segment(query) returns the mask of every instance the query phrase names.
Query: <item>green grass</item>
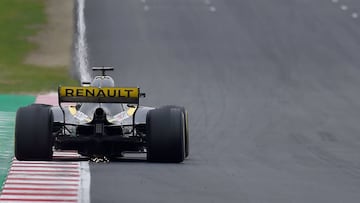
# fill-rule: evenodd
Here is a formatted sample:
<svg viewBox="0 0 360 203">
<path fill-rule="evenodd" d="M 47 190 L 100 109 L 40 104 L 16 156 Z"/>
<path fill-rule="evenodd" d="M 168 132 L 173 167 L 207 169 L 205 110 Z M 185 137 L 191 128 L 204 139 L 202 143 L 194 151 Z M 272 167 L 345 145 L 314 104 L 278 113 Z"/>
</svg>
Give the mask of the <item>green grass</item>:
<svg viewBox="0 0 360 203">
<path fill-rule="evenodd" d="M 69 69 L 65 67 L 50 68 L 24 64 L 23 61 L 28 53 L 37 48 L 35 44 L 31 43 L 28 39 L 38 33 L 46 22 L 45 7 L 45 0 L 0 0 L 0 93 L 24 93 L 28 92 L 33 93 L 43 91 L 55 90 L 59 84 L 66 85 L 72 85 L 77 83 L 69 75 Z"/>
</svg>

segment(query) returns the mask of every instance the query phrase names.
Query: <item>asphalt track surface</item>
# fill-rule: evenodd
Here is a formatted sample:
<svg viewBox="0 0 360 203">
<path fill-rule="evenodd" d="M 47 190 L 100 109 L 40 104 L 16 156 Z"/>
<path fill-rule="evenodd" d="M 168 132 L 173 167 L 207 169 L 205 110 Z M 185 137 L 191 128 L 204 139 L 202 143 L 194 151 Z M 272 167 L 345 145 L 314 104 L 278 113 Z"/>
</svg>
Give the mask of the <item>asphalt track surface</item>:
<svg viewBox="0 0 360 203">
<path fill-rule="evenodd" d="M 166 0 L 87 0 L 85 9 L 90 65 L 111 65 L 117 67 L 113 75 L 119 85 L 138 85 L 148 95 L 142 104 L 160 106 L 166 104 L 184 105 L 189 111 L 191 146 L 190 158 L 182 164 L 152 164 L 140 161 L 125 161 L 90 165 L 91 173 L 91 202 L 213 202 L 300 202 L 359 202 L 360 195 L 360 18 L 351 18 L 352 12 L 360 11 L 360 2 L 353 0 L 335 2 L 328 0 Z M 347 9 L 340 9 L 343 3 L 347 5 Z"/>
</svg>

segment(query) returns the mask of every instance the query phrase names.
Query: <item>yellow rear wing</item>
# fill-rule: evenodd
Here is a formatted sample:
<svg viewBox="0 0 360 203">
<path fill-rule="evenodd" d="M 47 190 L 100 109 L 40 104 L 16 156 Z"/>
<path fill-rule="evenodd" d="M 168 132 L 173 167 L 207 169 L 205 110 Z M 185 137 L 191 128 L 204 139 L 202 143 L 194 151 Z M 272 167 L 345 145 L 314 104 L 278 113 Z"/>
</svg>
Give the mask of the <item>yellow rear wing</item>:
<svg viewBox="0 0 360 203">
<path fill-rule="evenodd" d="M 122 103 L 135 104 L 139 104 L 139 98 L 144 95 L 140 93 L 140 89 L 137 87 L 105 87 L 101 88 L 95 87 L 86 87 L 60 86 L 58 89 L 58 93 L 59 103 L 67 102 L 92 103 Z"/>
</svg>

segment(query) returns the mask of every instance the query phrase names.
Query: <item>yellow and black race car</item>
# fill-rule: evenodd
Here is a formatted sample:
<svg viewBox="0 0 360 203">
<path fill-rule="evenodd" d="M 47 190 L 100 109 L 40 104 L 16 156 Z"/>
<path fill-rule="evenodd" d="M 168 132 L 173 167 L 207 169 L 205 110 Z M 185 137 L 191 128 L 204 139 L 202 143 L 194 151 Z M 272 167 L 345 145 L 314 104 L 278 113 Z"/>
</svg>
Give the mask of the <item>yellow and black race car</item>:
<svg viewBox="0 0 360 203">
<path fill-rule="evenodd" d="M 52 106 L 41 104 L 34 104 L 19 108 L 16 115 L 15 138 L 15 155 L 18 160 L 52 160 L 53 150 L 77 150 L 79 154 L 90 157 L 95 156 L 104 156 L 110 158 L 122 157 L 124 152 L 137 152 L 146 153 L 147 160 L 153 162 L 169 162 L 178 163 L 183 161 L 189 154 L 189 142 L 187 113 L 185 108 L 172 105 L 165 106 L 158 108 L 139 106 L 139 98 L 145 96 L 138 87 L 115 87 L 113 79 L 104 73 L 114 68 L 108 67 L 93 67 L 94 71 L 102 71 L 101 75 L 95 77 L 88 86 L 72 87 L 59 86 L 58 91 L 59 106 Z M 61 105 L 64 103 L 72 103 L 69 105 Z"/>
</svg>

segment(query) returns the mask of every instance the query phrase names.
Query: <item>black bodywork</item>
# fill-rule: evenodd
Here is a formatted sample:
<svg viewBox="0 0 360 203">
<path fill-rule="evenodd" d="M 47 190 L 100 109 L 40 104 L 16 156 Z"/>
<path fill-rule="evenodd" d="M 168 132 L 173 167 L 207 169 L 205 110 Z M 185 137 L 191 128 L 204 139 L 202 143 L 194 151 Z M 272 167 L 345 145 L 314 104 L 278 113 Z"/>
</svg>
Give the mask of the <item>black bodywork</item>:
<svg viewBox="0 0 360 203">
<path fill-rule="evenodd" d="M 117 156 L 121 156 L 123 151 L 130 151 L 145 152 L 146 140 L 146 123 L 140 121 L 144 119 L 135 119 L 134 125 L 132 123 L 134 118 L 142 116 L 146 117 L 146 113 L 152 108 L 144 107 L 138 107 L 137 113 L 123 122 L 116 121 L 110 122 L 107 118 L 108 114 L 100 107 L 94 111 L 93 119 L 89 122 L 75 124 L 76 117 L 71 118 L 71 114 L 66 116 L 65 123 L 60 120 L 54 122 L 54 136 L 55 138 L 54 143 L 55 149 L 68 150 L 77 150 L 80 154 L 88 156 L 95 155 L 100 155 L 112 157 Z M 58 109 L 60 107 L 53 107 L 54 116 L 60 113 Z M 68 111 L 64 110 L 66 115 Z"/>
</svg>

